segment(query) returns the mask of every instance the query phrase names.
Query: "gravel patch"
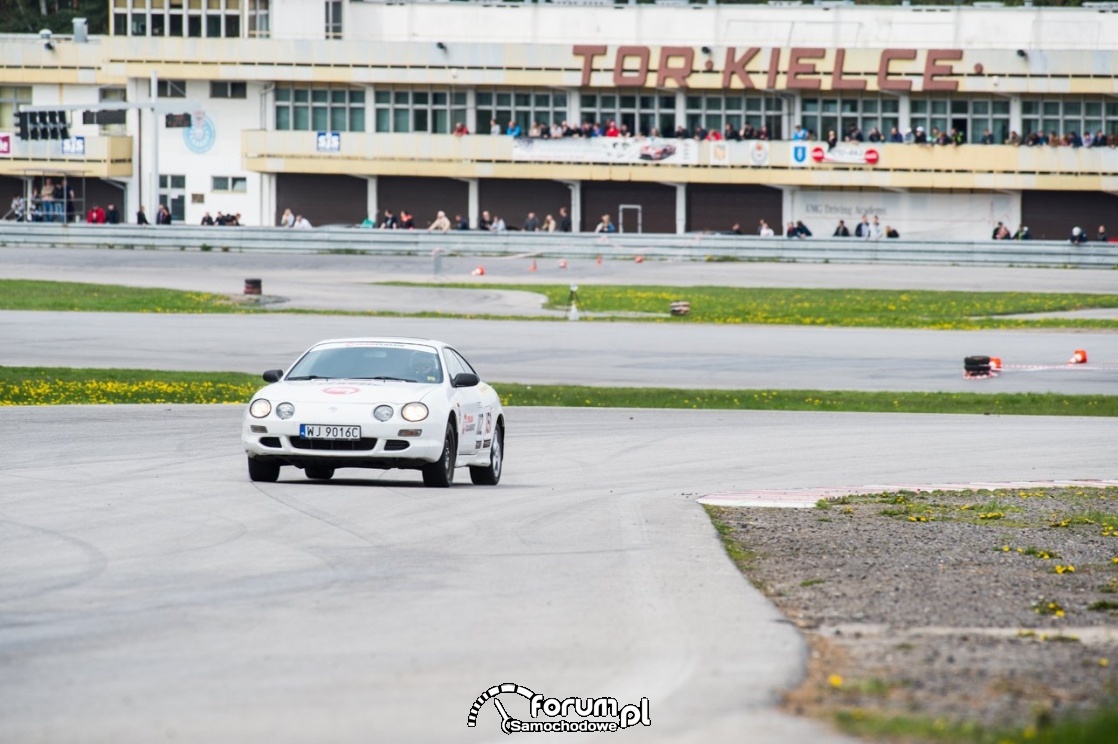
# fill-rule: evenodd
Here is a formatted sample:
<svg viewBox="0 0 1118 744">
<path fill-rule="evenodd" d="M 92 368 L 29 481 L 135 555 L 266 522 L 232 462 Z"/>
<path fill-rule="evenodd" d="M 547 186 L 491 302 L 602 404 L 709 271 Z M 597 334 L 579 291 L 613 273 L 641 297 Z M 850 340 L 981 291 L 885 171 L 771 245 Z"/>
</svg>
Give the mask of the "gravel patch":
<svg viewBox="0 0 1118 744">
<path fill-rule="evenodd" d="M 846 497 L 818 509 L 710 508 L 742 571 L 805 633 L 812 647 L 812 661 L 804 685 L 786 695 L 785 706 L 795 712 L 830 720 L 903 717 L 931 719 L 950 725 L 1016 730 L 1044 724 L 1067 713 L 1095 711 L 1115 702 L 1118 676 L 1118 489 L 1064 488 L 989 492 L 912 492 Z"/>
</svg>

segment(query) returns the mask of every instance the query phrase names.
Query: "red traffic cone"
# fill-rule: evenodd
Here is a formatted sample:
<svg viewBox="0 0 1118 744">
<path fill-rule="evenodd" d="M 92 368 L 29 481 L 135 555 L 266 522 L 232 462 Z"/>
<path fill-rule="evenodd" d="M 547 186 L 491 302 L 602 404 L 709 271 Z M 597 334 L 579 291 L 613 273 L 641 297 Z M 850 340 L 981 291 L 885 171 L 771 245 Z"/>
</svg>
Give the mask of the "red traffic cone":
<svg viewBox="0 0 1118 744">
<path fill-rule="evenodd" d="M 1081 349 L 1074 351 L 1073 355 L 1069 361 L 1069 364 L 1083 364 L 1087 363 L 1087 352 Z"/>
<path fill-rule="evenodd" d="M 529 271 L 532 272 L 536 272 L 537 270 L 537 264 L 536 260 L 533 260 L 530 266 Z"/>
<path fill-rule="evenodd" d="M 603 261 L 602 256 L 598 254 L 596 261 L 597 265 L 602 265 Z"/>
<path fill-rule="evenodd" d="M 637 263 L 643 263 L 644 259 L 643 256 L 638 255 L 633 260 Z"/>
<path fill-rule="evenodd" d="M 483 266 L 477 266 L 471 273 L 472 275 L 476 276 L 485 275 L 485 270 Z"/>
<path fill-rule="evenodd" d="M 560 269 L 564 269 L 568 268 L 568 263 L 566 259 L 560 259 L 558 263 L 558 266 Z"/>
</svg>

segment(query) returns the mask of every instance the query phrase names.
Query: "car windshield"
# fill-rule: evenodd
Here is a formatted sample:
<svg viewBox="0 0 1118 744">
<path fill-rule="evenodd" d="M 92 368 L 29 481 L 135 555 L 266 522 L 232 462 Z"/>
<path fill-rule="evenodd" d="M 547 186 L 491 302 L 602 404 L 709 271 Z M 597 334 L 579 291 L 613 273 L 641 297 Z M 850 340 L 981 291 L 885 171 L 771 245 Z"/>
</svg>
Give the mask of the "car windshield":
<svg viewBox="0 0 1118 744">
<path fill-rule="evenodd" d="M 315 379 L 372 379 L 404 381 L 429 384 L 443 382 L 442 368 L 436 351 L 429 347 L 349 344 L 312 349 L 299 360 L 287 374 L 286 380 L 293 381 Z"/>
</svg>

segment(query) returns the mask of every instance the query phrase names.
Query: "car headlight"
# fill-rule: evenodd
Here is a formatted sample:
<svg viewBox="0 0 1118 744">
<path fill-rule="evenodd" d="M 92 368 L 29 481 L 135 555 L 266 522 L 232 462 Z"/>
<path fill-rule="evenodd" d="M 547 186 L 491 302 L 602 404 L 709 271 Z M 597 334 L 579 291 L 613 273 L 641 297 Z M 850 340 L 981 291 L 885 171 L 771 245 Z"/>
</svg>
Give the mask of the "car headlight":
<svg viewBox="0 0 1118 744">
<path fill-rule="evenodd" d="M 278 417 L 282 419 L 289 419 L 294 415 L 295 409 L 294 405 L 289 402 L 284 402 L 277 405 L 275 410 Z"/>
<path fill-rule="evenodd" d="M 250 405 L 249 412 L 254 418 L 263 418 L 269 415 L 272 409 L 270 401 L 261 398 L 261 399 L 254 399 Z"/>
<path fill-rule="evenodd" d="M 372 414 L 375 419 L 382 422 L 387 421 L 393 416 L 393 410 L 391 406 L 387 405 L 379 405 L 373 410 Z"/>
<path fill-rule="evenodd" d="M 418 402 L 405 404 L 401 411 L 401 416 L 406 420 L 411 422 L 422 421 L 427 417 L 429 412 L 427 406 Z"/>
</svg>

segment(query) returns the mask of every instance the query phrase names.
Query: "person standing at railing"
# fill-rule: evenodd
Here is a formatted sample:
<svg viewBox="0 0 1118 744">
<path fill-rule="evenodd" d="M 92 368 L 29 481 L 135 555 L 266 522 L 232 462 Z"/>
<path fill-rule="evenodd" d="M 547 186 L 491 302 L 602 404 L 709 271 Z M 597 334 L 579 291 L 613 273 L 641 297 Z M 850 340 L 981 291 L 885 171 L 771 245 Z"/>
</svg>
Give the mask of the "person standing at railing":
<svg viewBox="0 0 1118 744">
<path fill-rule="evenodd" d="M 142 205 L 140 205 L 137 212 L 136 217 L 136 224 L 146 226 L 150 224 L 146 215 L 145 207 Z"/>
<path fill-rule="evenodd" d="M 833 233 L 833 237 L 850 237 L 850 232 L 844 221 L 840 219 Z"/>
<path fill-rule="evenodd" d="M 294 226 L 295 220 L 295 216 L 289 208 L 285 208 L 279 222 L 279 227 L 291 228 Z"/>
<path fill-rule="evenodd" d="M 161 204 L 158 211 L 156 221 L 157 225 L 172 225 L 172 216 L 166 204 Z"/>
<path fill-rule="evenodd" d="M 451 228 L 451 223 L 444 211 L 439 210 L 435 219 L 428 228 L 428 231 L 447 233 Z"/>
<path fill-rule="evenodd" d="M 570 216 L 566 207 L 560 207 L 559 212 L 560 218 L 558 227 L 559 231 L 567 233 L 572 232 L 572 225 Z"/>
<path fill-rule="evenodd" d="M 44 220 L 50 222 L 56 221 L 56 214 L 55 187 L 52 178 L 45 178 L 40 192 L 43 208 Z"/>
</svg>

